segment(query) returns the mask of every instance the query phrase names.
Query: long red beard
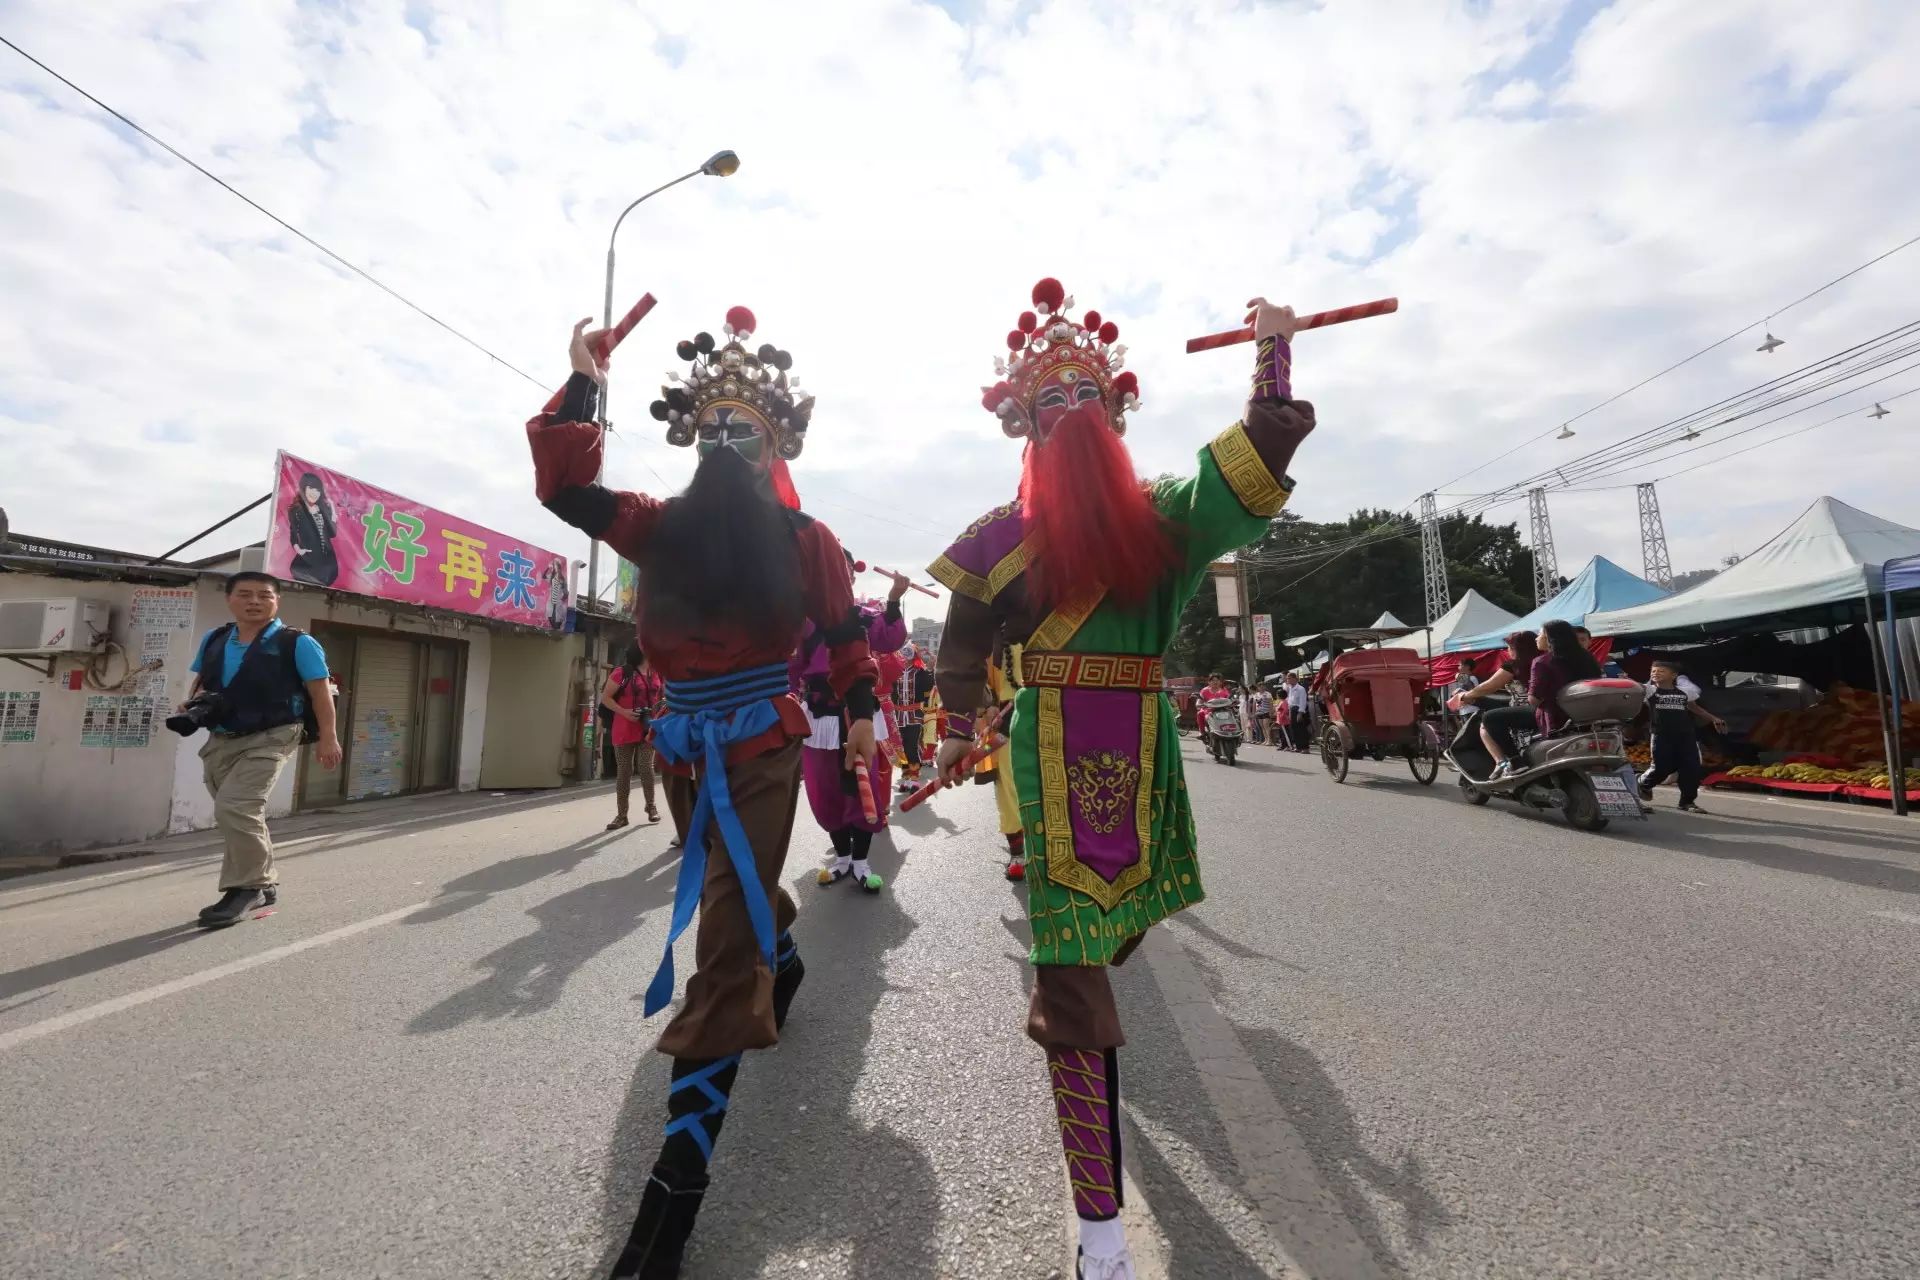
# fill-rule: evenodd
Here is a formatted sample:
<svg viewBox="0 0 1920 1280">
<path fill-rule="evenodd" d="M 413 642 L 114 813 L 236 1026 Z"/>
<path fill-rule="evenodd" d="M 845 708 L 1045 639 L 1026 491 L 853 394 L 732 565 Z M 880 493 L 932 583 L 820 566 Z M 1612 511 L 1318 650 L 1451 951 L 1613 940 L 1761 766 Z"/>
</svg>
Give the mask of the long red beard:
<svg viewBox="0 0 1920 1280">
<path fill-rule="evenodd" d="M 1112 601 L 1126 608 L 1144 603 L 1175 562 L 1176 550 L 1170 529 L 1134 471 L 1130 456 L 1096 405 L 1078 407 L 1059 418 L 1043 443 L 1030 443 L 1025 454 L 1020 493 L 1029 558 L 1027 581 L 1030 600 L 1041 608 L 1052 609 L 1091 585 L 1103 585 Z"/>
</svg>

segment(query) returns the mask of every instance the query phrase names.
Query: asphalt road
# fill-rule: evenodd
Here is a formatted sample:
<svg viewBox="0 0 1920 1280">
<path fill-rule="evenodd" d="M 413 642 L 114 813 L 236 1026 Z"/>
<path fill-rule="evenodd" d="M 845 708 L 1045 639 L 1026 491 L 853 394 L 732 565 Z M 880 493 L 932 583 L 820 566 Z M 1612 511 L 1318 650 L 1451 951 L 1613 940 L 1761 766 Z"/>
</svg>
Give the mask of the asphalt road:
<svg viewBox="0 0 1920 1280">
<path fill-rule="evenodd" d="M 1503 806 L 1467 808 L 1446 783 L 1420 789 L 1401 766 L 1361 765 L 1341 788 L 1307 758 L 1254 750 L 1230 771 L 1187 748 L 1210 901 L 1156 933 L 1115 980 L 1131 1042 L 1123 1057 L 1131 1227 L 1146 1276 L 1466 1277 L 1470 1276 L 1903 1277 L 1919 1273 L 1920 841 L 1885 822 L 1820 826 L 1805 808 L 1752 817 L 1660 815 L 1597 837 Z M 410 826 L 346 830 L 287 856 L 280 911 L 212 936 L 181 927 L 213 894 L 209 856 L 11 880 L 0 901 L 0 1275 L 27 1277 L 594 1277 L 612 1257 L 657 1144 L 666 1071 L 638 1002 L 661 951 L 674 868 L 663 827 L 600 835 L 610 798 L 598 792 L 501 805 Z M 783 1042 L 742 1069 L 689 1268 L 690 1277 L 1042 1277 L 1071 1275 L 1068 1208 L 1041 1056 L 1023 1037 L 1025 918 L 999 871 L 990 794 L 968 787 L 905 819 L 875 863 L 891 884 L 877 899 L 810 883 L 827 842 L 802 817 L 789 865 L 809 974 Z"/>
</svg>

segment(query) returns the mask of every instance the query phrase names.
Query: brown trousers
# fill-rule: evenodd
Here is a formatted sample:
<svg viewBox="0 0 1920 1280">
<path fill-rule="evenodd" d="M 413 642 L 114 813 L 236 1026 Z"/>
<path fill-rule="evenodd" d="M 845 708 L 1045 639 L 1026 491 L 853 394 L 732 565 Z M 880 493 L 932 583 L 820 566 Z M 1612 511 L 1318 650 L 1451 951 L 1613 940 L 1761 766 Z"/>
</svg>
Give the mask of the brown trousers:
<svg viewBox="0 0 1920 1280">
<path fill-rule="evenodd" d="M 1101 1050 L 1122 1047 L 1125 1041 L 1106 966 L 1036 965 L 1027 1026 L 1028 1037 L 1044 1047 Z"/>
<path fill-rule="evenodd" d="M 646 810 L 651 816 L 655 811 L 655 792 L 654 749 L 649 741 L 617 745 L 614 749 L 617 771 L 616 799 L 618 817 L 628 817 L 630 792 L 632 779 L 637 774 L 641 780 Z"/>
<path fill-rule="evenodd" d="M 773 975 L 757 944 L 737 876 L 717 822 L 711 822 L 706 833 L 708 857 L 696 931 L 696 971 L 688 981 L 682 1007 L 660 1036 L 657 1051 L 678 1058 L 707 1059 L 774 1045 L 778 1039 L 772 1005 Z M 761 886 L 773 907 L 776 936 L 790 928 L 798 912 L 793 899 L 780 884 L 800 790 L 803 746 L 799 740 L 728 768 L 727 779 L 732 801 L 748 840 Z M 670 773 L 665 780 L 667 801 L 678 830 L 688 829 L 696 798 L 696 780 Z"/>
</svg>

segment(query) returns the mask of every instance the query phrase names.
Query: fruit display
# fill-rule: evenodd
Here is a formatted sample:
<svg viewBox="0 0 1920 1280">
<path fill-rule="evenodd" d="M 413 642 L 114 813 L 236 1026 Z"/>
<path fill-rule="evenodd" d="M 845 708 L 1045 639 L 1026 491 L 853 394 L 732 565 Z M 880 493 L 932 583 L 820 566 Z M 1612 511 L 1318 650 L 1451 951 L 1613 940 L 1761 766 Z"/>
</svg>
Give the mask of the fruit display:
<svg viewBox="0 0 1920 1280">
<path fill-rule="evenodd" d="M 1651 767 L 1651 746 L 1649 741 L 1641 741 L 1628 744 L 1625 756 L 1638 772 Z M 1703 743 L 1700 747 L 1703 768 L 1709 771 L 1719 770 L 1729 763 L 1726 756 Z"/>
<path fill-rule="evenodd" d="M 1883 761 L 1872 765 L 1842 769 L 1807 763 L 1790 763 L 1738 766 L 1725 771 L 1724 778 L 1729 781 L 1740 780 L 1760 781 L 1767 780 L 1864 787 L 1885 791 L 1892 786 L 1887 766 Z"/>
<path fill-rule="evenodd" d="M 1821 755 L 1839 762 L 1842 771 L 1858 773 L 1886 756 L 1880 716 L 1880 700 L 1877 694 L 1837 683 L 1830 687 L 1820 703 L 1804 709 L 1771 713 L 1756 724 L 1747 737 L 1751 745 L 1772 751 Z M 1920 753 L 1920 703 L 1902 702 L 1902 754 Z M 1884 762 L 1870 769 L 1869 776 L 1885 777 L 1886 769 Z M 1810 766 L 1798 764 L 1786 767 L 1805 768 Z M 1814 781 L 1834 781 L 1825 777 Z"/>
</svg>

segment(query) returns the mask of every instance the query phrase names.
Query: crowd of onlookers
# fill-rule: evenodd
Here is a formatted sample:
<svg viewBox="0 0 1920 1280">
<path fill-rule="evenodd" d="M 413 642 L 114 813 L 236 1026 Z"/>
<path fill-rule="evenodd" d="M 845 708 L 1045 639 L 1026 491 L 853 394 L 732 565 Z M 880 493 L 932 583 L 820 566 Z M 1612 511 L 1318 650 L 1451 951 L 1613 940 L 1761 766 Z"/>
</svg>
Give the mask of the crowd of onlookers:
<svg viewBox="0 0 1920 1280">
<path fill-rule="evenodd" d="M 1200 717 L 1203 704 L 1222 697 L 1232 702 L 1240 718 L 1245 740 L 1299 752 L 1309 751 L 1312 738 L 1312 713 L 1308 687 L 1293 673 L 1286 673 L 1277 688 L 1261 682 L 1247 689 L 1215 672 L 1202 687 L 1176 693 L 1174 697 L 1180 728 L 1204 730 Z"/>
</svg>

